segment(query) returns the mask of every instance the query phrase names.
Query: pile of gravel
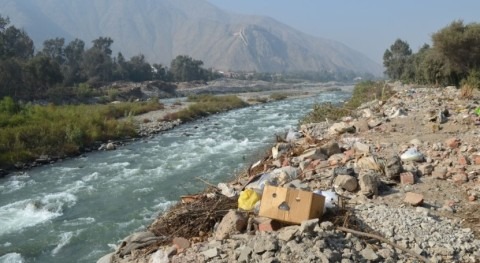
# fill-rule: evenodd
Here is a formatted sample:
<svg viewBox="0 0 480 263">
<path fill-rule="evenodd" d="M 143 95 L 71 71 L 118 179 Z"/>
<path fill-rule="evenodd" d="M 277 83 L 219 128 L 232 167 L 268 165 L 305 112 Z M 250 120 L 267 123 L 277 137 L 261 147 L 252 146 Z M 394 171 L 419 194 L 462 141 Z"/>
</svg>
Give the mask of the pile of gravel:
<svg viewBox="0 0 480 263">
<path fill-rule="evenodd" d="M 444 218 L 437 218 L 429 214 L 428 209 L 421 207 L 414 209 L 406 208 L 396 208 L 383 205 L 364 204 L 355 207 L 355 214 L 359 221 L 361 227 L 366 229 L 371 229 L 393 242 L 402 246 L 410 249 L 421 255 L 431 259 L 432 261 L 449 262 L 477 262 L 480 258 L 480 240 L 475 239 L 471 228 L 461 228 L 460 224 Z"/>
</svg>

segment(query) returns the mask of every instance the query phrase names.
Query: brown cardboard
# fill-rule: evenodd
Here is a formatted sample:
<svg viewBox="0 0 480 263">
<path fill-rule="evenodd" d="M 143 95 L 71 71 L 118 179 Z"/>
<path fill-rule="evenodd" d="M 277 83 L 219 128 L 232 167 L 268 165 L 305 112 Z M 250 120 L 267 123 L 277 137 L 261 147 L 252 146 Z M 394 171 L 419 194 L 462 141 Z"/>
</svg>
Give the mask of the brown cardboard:
<svg viewBox="0 0 480 263">
<path fill-rule="evenodd" d="M 325 204 L 325 197 L 321 195 L 313 194 L 315 193 L 289 188 L 278 187 L 266 185 L 263 192 L 260 207 L 259 216 L 266 217 L 289 223 L 299 224 L 303 221 L 315 218 L 320 218 L 323 213 L 323 208 Z"/>
</svg>

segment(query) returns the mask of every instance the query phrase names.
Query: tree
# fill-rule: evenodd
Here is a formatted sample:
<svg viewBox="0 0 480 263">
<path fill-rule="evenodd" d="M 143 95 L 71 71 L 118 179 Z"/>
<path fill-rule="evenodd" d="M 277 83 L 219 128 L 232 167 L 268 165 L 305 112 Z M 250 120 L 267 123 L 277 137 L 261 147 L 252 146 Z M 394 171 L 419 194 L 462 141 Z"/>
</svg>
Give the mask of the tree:
<svg viewBox="0 0 480 263">
<path fill-rule="evenodd" d="M 466 77 L 472 69 L 480 69 L 480 24 L 472 23 L 464 26 L 463 21 L 454 21 L 448 26 L 444 28 L 432 35 L 433 48 L 446 59 L 450 66 L 453 74 L 454 84 L 458 84 L 460 80 Z"/>
<path fill-rule="evenodd" d="M 170 71 L 172 75 L 174 81 L 186 81 L 201 80 L 205 79 L 205 70 L 202 68 L 203 62 L 199 60 L 195 60 L 188 56 L 180 55 L 171 61 Z"/>
<path fill-rule="evenodd" d="M 137 56 L 133 56 L 130 60 L 127 65 L 128 65 L 129 80 L 136 82 L 144 81 L 148 80 L 152 80 L 152 68 L 149 63 L 146 62 L 145 59 L 144 55 L 139 55 Z"/>
<path fill-rule="evenodd" d="M 94 82 L 99 81 L 108 81 L 112 80 L 113 66 L 113 62 L 111 57 L 112 51 L 110 47 L 113 42 L 114 41 L 110 38 L 101 37 L 92 41 L 93 46 L 85 52 L 83 62 L 83 69 L 86 75 L 89 80 Z"/>
<path fill-rule="evenodd" d="M 84 75 L 81 67 L 85 50 L 85 43 L 79 39 L 75 39 L 66 46 L 64 50 L 65 58 L 65 62 L 62 67 L 62 71 L 64 78 L 63 84 L 66 86 L 72 85 L 78 83 L 84 82 L 86 79 Z"/>
<path fill-rule="evenodd" d="M 26 60 L 32 57 L 34 53 L 34 45 L 32 40 L 25 31 L 17 29 L 16 27 L 12 26 L 7 27 L 8 23 L 8 19 L 0 18 L 0 59 L 5 59 L 14 58 L 24 60 Z"/>
<path fill-rule="evenodd" d="M 35 57 L 27 62 L 24 68 L 24 74 L 23 78 L 29 94 L 28 97 L 31 98 L 42 98 L 45 94 L 45 92 L 55 84 L 62 82 L 63 78 L 60 68 L 59 64 L 55 62 L 52 58 L 42 55 L 40 55 Z"/>
<path fill-rule="evenodd" d="M 54 61 L 60 65 L 61 65 L 66 61 L 65 52 L 64 48 L 65 40 L 64 38 L 54 38 L 56 39 L 51 39 L 44 41 L 43 46 L 43 48 L 40 54 L 50 58 Z"/>
<path fill-rule="evenodd" d="M 169 76 L 169 72 L 167 68 L 160 64 L 154 64 L 152 65 L 153 69 L 153 79 L 158 80 L 168 81 L 170 79 Z"/>
<path fill-rule="evenodd" d="M 113 64 L 112 79 L 115 80 L 126 80 L 128 77 L 128 68 L 127 63 L 122 53 L 120 51 L 117 55 L 117 57 L 113 59 Z"/>
<path fill-rule="evenodd" d="M 398 38 L 390 47 L 390 48 L 385 51 L 383 58 L 383 63 L 386 69 L 385 73 L 391 78 L 395 80 L 403 79 L 401 77 L 409 77 L 403 74 L 408 74 L 411 70 L 412 65 L 411 64 L 411 59 L 412 51 L 410 48 L 408 43 Z"/>
</svg>

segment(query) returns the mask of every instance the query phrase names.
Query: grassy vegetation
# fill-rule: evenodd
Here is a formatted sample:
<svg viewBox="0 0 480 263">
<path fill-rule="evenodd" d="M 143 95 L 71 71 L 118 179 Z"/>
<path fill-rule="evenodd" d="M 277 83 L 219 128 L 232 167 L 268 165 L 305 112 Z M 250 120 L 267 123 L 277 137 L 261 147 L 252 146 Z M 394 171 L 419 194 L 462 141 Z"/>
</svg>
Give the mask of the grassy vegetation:
<svg viewBox="0 0 480 263">
<path fill-rule="evenodd" d="M 199 95 L 189 96 L 188 99 L 189 102 L 195 102 L 187 108 L 178 112 L 169 114 L 163 119 L 166 121 L 172 121 L 178 119 L 185 121 L 190 121 L 198 118 L 207 116 L 216 113 L 222 112 L 233 109 L 247 106 L 248 104 L 236 96 L 231 95 L 227 96 L 200 95 Z"/>
<path fill-rule="evenodd" d="M 367 81 L 356 84 L 351 97 L 349 101 L 342 105 L 335 105 L 331 103 L 314 104 L 314 110 L 304 117 L 301 123 L 307 123 L 322 122 L 326 120 L 326 119 L 335 121 L 341 119 L 342 117 L 351 115 L 352 111 L 354 110 L 364 103 L 376 99 L 381 100 L 385 100 L 392 96 L 394 93 L 390 86 L 386 85 L 382 82 Z"/>
<path fill-rule="evenodd" d="M 273 93 L 270 95 L 270 99 L 275 101 L 282 100 L 286 99 L 288 96 L 286 94 L 280 93 Z"/>
<path fill-rule="evenodd" d="M 102 105 L 72 105 L 60 106 L 50 105 L 46 106 L 34 105 L 20 105 L 16 103 L 9 97 L 5 97 L 0 103 L 0 168 L 5 168 L 18 162 L 26 162 L 31 161 L 41 155 L 64 156 L 79 153 L 81 148 L 92 144 L 97 141 L 103 141 L 122 138 L 136 135 L 135 128 L 130 118 L 122 121 L 117 118 L 125 117 L 163 108 L 163 105 L 154 100 L 150 102 L 126 103 Z"/>
</svg>

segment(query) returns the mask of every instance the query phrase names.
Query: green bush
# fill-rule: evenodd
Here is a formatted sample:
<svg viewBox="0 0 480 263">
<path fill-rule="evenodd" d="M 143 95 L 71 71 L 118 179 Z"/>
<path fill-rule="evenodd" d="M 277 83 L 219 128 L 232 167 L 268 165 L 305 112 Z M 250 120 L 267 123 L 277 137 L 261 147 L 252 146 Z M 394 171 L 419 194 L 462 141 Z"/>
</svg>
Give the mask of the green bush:
<svg viewBox="0 0 480 263">
<path fill-rule="evenodd" d="M 195 95 L 187 97 L 189 102 L 195 102 L 187 108 L 178 112 L 166 115 L 164 119 L 166 121 L 172 121 L 178 119 L 185 121 L 190 121 L 198 118 L 207 116 L 215 113 L 222 112 L 233 109 L 247 106 L 248 104 L 236 96 L 231 95 L 227 96 L 200 95 Z"/>
<path fill-rule="evenodd" d="M 273 100 L 277 101 L 278 100 L 283 100 L 287 98 L 288 96 L 286 94 L 280 93 L 273 93 L 270 95 L 270 99 Z"/>
<path fill-rule="evenodd" d="M 43 154 L 61 156 L 65 156 L 78 153 L 81 147 L 91 145 L 96 141 L 104 141 L 112 139 L 119 139 L 129 136 L 136 136 L 135 127 L 131 119 L 119 120 L 118 118 L 130 115 L 135 115 L 154 110 L 163 108 L 163 105 L 154 100 L 148 102 L 112 104 L 106 105 L 72 105 L 60 106 L 50 105 L 46 106 L 32 105 L 20 107 L 18 111 L 11 113 L 13 111 L 0 111 L 0 167 L 4 168 L 17 162 L 28 162 Z M 0 102 L 0 106 L 4 104 L 5 99 Z"/>
<path fill-rule="evenodd" d="M 313 111 L 306 115 L 301 121 L 301 123 L 310 123 L 327 121 L 326 119 L 334 121 L 341 119 L 342 117 L 350 115 L 351 111 L 357 108 L 362 104 L 376 99 L 385 100 L 392 96 L 394 92 L 391 87 L 381 82 L 366 81 L 356 84 L 353 91 L 352 96 L 344 105 L 335 105 L 331 103 L 315 104 Z"/>
</svg>

